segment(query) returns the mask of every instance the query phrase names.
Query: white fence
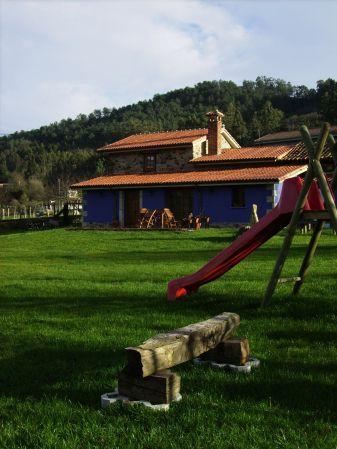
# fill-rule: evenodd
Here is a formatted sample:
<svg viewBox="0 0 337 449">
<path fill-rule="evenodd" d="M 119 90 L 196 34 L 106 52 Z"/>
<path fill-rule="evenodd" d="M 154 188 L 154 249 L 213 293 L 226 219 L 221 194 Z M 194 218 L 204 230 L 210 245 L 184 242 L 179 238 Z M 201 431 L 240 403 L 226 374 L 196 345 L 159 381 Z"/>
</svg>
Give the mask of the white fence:
<svg viewBox="0 0 337 449">
<path fill-rule="evenodd" d="M 0 220 L 21 219 L 26 218 L 47 217 L 52 216 L 59 212 L 65 205 L 61 203 L 59 208 L 55 204 L 51 205 L 39 204 L 35 205 L 21 206 L 20 207 L 16 206 L 0 205 Z M 69 202 L 68 207 L 69 215 L 81 215 L 82 211 L 82 204 L 79 202 Z"/>
</svg>

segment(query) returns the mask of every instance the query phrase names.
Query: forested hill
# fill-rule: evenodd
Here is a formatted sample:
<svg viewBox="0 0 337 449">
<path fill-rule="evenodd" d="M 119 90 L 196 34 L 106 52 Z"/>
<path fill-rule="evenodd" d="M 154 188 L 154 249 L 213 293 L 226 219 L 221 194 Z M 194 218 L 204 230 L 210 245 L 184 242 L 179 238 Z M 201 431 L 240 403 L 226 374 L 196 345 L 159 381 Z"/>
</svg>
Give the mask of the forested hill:
<svg viewBox="0 0 337 449">
<path fill-rule="evenodd" d="M 103 164 L 93 152 L 95 148 L 114 141 L 133 133 L 177 129 L 206 127 L 205 112 L 216 107 L 225 113 L 224 121 L 227 128 L 241 144 L 249 144 L 260 135 L 277 130 L 294 129 L 304 122 L 309 126 L 318 126 L 323 120 L 337 123 L 337 81 L 330 79 L 318 81 L 316 89 L 310 89 L 305 86 L 295 86 L 282 80 L 263 77 L 259 77 L 254 81 L 244 81 L 241 86 L 229 81 L 205 81 L 194 86 L 176 90 L 160 95 L 156 95 L 150 100 L 119 108 L 96 110 L 88 115 L 80 114 L 76 119 L 67 119 L 30 131 L 23 131 L 0 137 L 0 182 L 10 179 L 13 173 L 20 176 L 24 179 L 37 178 L 45 185 L 54 185 L 57 177 L 64 184 L 89 176 L 104 173 Z"/>
</svg>

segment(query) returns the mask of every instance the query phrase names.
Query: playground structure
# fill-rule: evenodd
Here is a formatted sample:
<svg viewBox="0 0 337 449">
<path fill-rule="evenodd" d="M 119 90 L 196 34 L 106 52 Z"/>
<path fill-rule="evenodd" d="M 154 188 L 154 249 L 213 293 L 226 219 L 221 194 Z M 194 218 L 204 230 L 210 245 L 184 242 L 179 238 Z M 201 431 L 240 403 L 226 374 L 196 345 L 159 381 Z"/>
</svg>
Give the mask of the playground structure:
<svg viewBox="0 0 337 449">
<path fill-rule="evenodd" d="M 313 143 L 308 130 L 305 126 L 300 127 L 302 138 L 308 153 L 309 165 L 304 179 L 298 177 L 285 180 L 283 186 L 279 202 L 275 208 L 221 252 L 194 274 L 170 281 L 168 285 L 168 300 L 172 301 L 197 291 L 200 286 L 216 279 L 236 265 L 286 226 L 286 234 L 261 306 L 265 306 L 271 299 L 278 283 L 295 282 L 293 293 L 297 294 L 300 290 L 314 256 L 324 223 L 329 222 L 337 233 L 337 212 L 333 194 L 337 187 L 337 145 L 333 137 L 329 132 L 330 127 L 328 123 L 324 123 L 317 144 Z M 297 228 L 305 223 L 310 223 L 313 227 L 313 233 L 297 277 L 281 278 L 282 269 L 287 257 Z M 328 144 L 333 158 L 334 168 L 331 181 L 329 183 L 319 160 L 326 142 Z"/>
</svg>

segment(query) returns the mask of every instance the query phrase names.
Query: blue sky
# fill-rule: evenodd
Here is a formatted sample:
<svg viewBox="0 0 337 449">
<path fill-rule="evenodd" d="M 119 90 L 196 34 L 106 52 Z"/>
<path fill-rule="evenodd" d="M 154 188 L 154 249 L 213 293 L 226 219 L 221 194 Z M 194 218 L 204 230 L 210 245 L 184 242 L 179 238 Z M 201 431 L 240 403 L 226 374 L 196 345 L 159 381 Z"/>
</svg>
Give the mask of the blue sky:
<svg viewBox="0 0 337 449">
<path fill-rule="evenodd" d="M 313 87 L 318 79 L 337 78 L 337 29 L 336 24 L 337 4 L 335 0 L 306 1 L 202 0 L 84 0 L 80 1 L 28 0 L 0 0 L 1 13 L 0 18 L 0 133 L 6 133 L 23 129 L 30 129 L 82 113 L 88 113 L 97 108 L 122 106 L 173 89 L 192 85 L 203 80 L 225 79 L 240 83 L 245 79 L 253 79 L 262 74 Z"/>
</svg>

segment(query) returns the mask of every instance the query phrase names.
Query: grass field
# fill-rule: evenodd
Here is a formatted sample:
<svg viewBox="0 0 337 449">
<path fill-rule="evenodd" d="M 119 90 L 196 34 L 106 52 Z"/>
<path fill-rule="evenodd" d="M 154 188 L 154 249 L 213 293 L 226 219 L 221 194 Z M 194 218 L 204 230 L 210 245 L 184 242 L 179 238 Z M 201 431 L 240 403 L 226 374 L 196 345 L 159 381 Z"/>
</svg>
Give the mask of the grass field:
<svg viewBox="0 0 337 449">
<path fill-rule="evenodd" d="M 290 285 L 280 286 L 271 306 L 265 309 L 257 309 L 273 266 L 282 238 L 277 236 L 219 280 L 200 289 L 199 293 L 184 302 L 168 304 L 166 300 L 167 280 L 193 272 L 232 240 L 232 232 L 227 230 L 210 230 L 193 233 L 76 231 L 52 230 L 0 235 L 0 348 L 0 448 L 13 448 L 147 448 L 236 448 L 337 448 L 337 442 L 337 288 L 336 237 L 327 232 L 323 237 L 308 279 L 299 297 L 292 298 Z M 209 318 L 224 311 L 238 312 L 242 321 L 237 335 L 249 337 L 253 355 L 261 359 L 261 368 L 248 375 L 224 373 L 187 363 L 175 368 L 182 376 L 183 401 L 172 405 L 169 413 L 156 413 L 140 407 L 113 406 L 108 410 L 100 410 L 100 394 L 115 389 L 117 372 L 125 363 L 123 347 L 138 344 L 156 333 Z M 283 274 L 296 276 L 309 236 L 298 235 Z"/>
</svg>

